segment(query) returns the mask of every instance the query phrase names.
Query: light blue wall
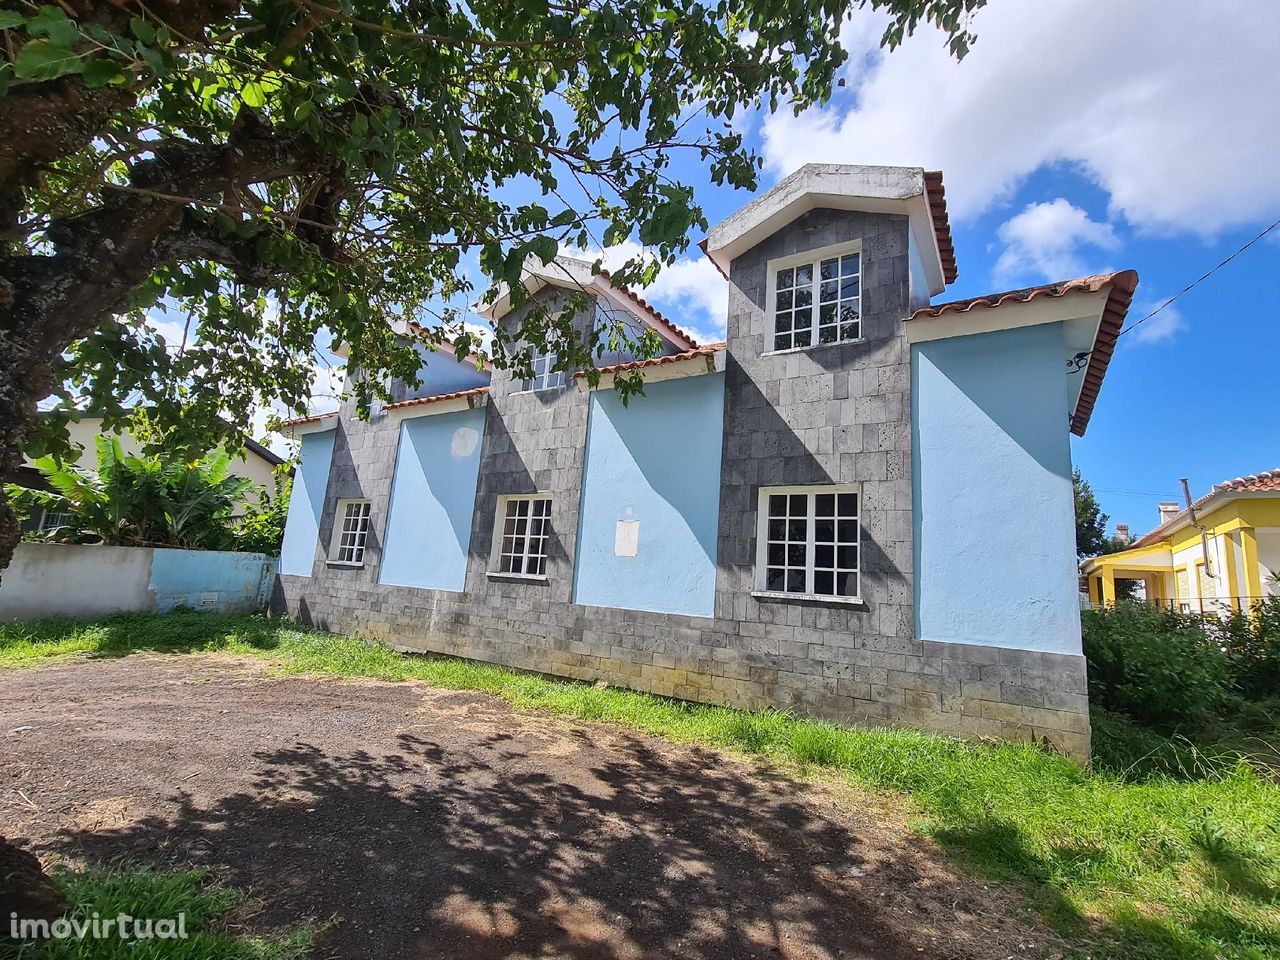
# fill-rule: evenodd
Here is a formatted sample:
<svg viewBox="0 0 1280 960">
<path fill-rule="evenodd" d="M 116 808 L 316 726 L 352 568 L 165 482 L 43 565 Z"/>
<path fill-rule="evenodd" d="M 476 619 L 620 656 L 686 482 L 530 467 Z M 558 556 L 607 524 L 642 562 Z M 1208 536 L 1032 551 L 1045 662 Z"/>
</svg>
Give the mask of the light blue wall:
<svg viewBox="0 0 1280 960">
<path fill-rule="evenodd" d="M 401 427 L 379 581 L 386 584 L 455 591 L 463 591 L 477 485 L 484 417 L 483 408 L 403 420 Z"/>
<path fill-rule="evenodd" d="M 709 374 L 646 385 L 645 397 L 636 397 L 624 408 L 616 392 L 602 390 L 592 394 L 576 563 L 574 601 L 580 604 L 704 616 L 713 614 L 724 399 L 724 374 Z M 638 551 L 635 557 L 615 557 L 615 538 L 618 520 L 638 520 Z"/>
<path fill-rule="evenodd" d="M 416 388 L 409 386 L 404 399 L 413 399 L 450 393 L 487 385 L 490 379 L 489 374 L 476 369 L 473 358 L 460 362 L 451 354 L 442 350 L 433 352 L 419 344 L 414 346 L 422 361 L 419 375 L 423 384 Z"/>
<path fill-rule="evenodd" d="M 287 521 L 280 559 L 280 571 L 282 575 L 311 576 L 336 435 L 336 430 L 302 436 L 299 454 L 300 462 L 295 471 Z"/>
<path fill-rule="evenodd" d="M 912 346 L 913 499 L 917 636 L 923 639 L 1076 654 L 1081 650 L 1075 559 L 1074 521 L 1063 332 L 1062 324 L 1047 324 L 1013 330 L 957 337 Z"/>
<path fill-rule="evenodd" d="M 267 599 L 267 585 L 273 581 L 277 567 L 277 561 L 263 554 L 171 549 L 155 549 L 152 560 L 149 586 L 154 596 L 154 609 L 163 612 L 182 607 L 209 612 L 233 613 L 254 611 L 264 606 Z"/>
</svg>

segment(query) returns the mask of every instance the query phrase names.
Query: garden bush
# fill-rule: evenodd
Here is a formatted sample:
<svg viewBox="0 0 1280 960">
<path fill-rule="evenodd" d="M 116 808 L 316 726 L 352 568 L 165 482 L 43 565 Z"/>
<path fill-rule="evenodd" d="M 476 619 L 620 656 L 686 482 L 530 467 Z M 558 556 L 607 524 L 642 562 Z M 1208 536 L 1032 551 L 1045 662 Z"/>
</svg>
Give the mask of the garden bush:
<svg viewBox="0 0 1280 960">
<path fill-rule="evenodd" d="M 1228 618 L 1207 623 L 1209 630 L 1226 657 L 1234 686 L 1241 696 L 1249 700 L 1280 696 L 1280 597 L 1270 597 L 1255 603 L 1248 611 L 1235 611 Z"/>
<path fill-rule="evenodd" d="M 1230 659 L 1201 618 L 1152 608 L 1138 603 L 1121 603 L 1113 607 L 1083 613 L 1084 650 L 1088 662 L 1090 699 L 1097 705 L 1125 715 L 1138 722 L 1163 727 L 1208 720 L 1232 699 L 1234 685 Z"/>
</svg>

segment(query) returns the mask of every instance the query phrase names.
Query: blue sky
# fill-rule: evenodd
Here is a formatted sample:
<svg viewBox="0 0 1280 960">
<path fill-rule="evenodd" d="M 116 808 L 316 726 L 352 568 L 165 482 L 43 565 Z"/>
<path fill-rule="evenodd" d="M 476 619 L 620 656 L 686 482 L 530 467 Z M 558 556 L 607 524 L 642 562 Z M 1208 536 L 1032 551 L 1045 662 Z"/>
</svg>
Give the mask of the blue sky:
<svg viewBox="0 0 1280 960">
<path fill-rule="evenodd" d="M 916 165 L 944 171 L 961 278 L 935 302 L 1114 269 L 1135 268 L 1142 278 L 1130 319 L 1143 316 L 1280 216 L 1280 125 L 1275 122 L 1280 86 L 1274 43 L 1280 32 L 1280 4 L 1272 0 L 1033 0 L 993 0 L 973 19 L 978 42 L 963 63 L 948 58 L 942 38 L 926 29 L 889 55 L 877 47 L 885 21 L 863 10 L 842 32 L 851 56 L 844 89 L 827 105 L 801 114 L 739 114 L 737 125 L 765 161 L 762 189 L 810 161 Z M 1280 230 L 1119 343 L 1086 436 L 1072 441 L 1074 457 L 1108 513 L 1140 534 L 1155 525 L 1157 500 L 1179 497 L 1178 477 L 1189 477 L 1195 496 L 1221 480 L 1280 466 L 1274 410 L 1280 340 L 1273 317 L 1280 295 Z M 723 337 L 726 286 L 709 262 L 693 247 L 644 294 L 704 342 Z M 711 185 L 695 154 L 677 158 L 672 173 L 692 185 L 712 225 L 748 201 L 750 195 Z M 334 375 L 320 370 L 315 409 L 333 408 Z M 640 248 L 633 244 L 607 253 L 606 261 L 622 260 Z"/>
<path fill-rule="evenodd" d="M 876 50 L 882 22 L 864 13 L 843 34 L 852 53 L 845 92 L 826 107 L 803 114 L 748 118 L 749 142 L 765 156 L 765 188 L 806 161 L 892 163 L 944 170 L 961 278 L 934 302 L 1114 269 L 1135 268 L 1142 279 L 1130 317 L 1137 320 L 1280 217 L 1280 129 L 1274 121 L 1280 86 L 1273 41 L 1280 35 L 1280 5 L 1268 0 L 1227 0 L 1211 6 L 1187 0 L 1131 0 L 1119 5 L 1099 0 L 993 0 L 974 20 L 978 43 L 963 63 L 950 62 L 937 35 L 924 32 L 890 55 Z M 1074 460 L 1097 491 L 1104 510 L 1139 533 L 1155 526 L 1157 500 L 1180 497 L 1178 477 L 1188 477 L 1195 495 L 1238 475 L 1280 467 L 1280 431 L 1274 409 L 1280 348 L 1275 316 L 1280 295 L 1280 228 L 1200 286 L 1120 341 L 1086 436 L 1072 441 Z M 693 256 L 668 272 L 647 295 L 704 338 L 723 334 L 723 290 L 711 266 Z M 688 161 L 676 171 L 695 185 L 712 224 L 747 201 L 746 195 L 707 185 L 701 171 Z"/>
</svg>

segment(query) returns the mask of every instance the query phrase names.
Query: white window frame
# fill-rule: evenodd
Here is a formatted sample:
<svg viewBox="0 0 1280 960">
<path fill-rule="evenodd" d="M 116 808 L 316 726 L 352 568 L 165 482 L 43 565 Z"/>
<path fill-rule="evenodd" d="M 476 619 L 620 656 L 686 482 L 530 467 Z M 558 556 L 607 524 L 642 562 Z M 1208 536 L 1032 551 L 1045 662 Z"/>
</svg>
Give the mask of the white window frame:
<svg viewBox="0 0 1280 960">
<path fill-rule="evenodd" d="M 535 493 L 505 495 L 498 497 L 495 512 L 489 571 L 489 575 L 495 577 L 544 581 L 548 579 L 546 571 L 549 560 L 549 546 L 552 533 L 551 510 L 551 497 L 550 493 L 534 492 Z M 545 544 L 541 553 L 530 551 L 530 538 L 528 525 L 523 535 L 524 544 L 519 552 L 505 550 L 507 536 L 515 537 L 520 535 L 513 531 L 509 536 L 506 531 L 509 507 L 522 501 L 528 502 L 530 506 L 525 519 L 530 522 L 536 519 L 543 519 L 544 531 L 539 537 Z M 521 558 L 521 571 L 504 570 L 504 559 L 517 556 Z M 541 557 L 542 573 L 527 573 L 529 561 Z M 535 517 L 535 503 L 547 505 L 541 508 L 546 514 L 540 518 Z M 519 517 L 512 517 L 518 523 Z"/>
<path fill-rule="evenodd" d="M 788 353 L 865 341 L 864 328 L 865 319 L 862 308 L 863 246 L 861 239 L 850 242 L 832 245 L 781 258 L 771 260 L 766 263 L 767 277 L 765 311 L 768 319 L 764 355 Z M 856 337 L 841 339 L 839 333 L 841 325 L 838 319 L 839 306 L 846 301 L 839 298 L 839 277 L 837 277 L 836 324 L 836 340 L 819 342 L 820 327 L 821 285 L 820 269 L 822 261 L 854 255 L 858 256 L 858 296 L 847 300 L 856 301 L 858 314 Z M 812 294 L 810 325 L 811 343 L 799 346 L 794 345 L 794 322 L 791 330 L 792 346 L 777 347 L 778 328 L 777 276 L 780 271 L 805 267 L 812 267 L 812 277 L 809 288 Z"/>
<path fill-rule="evenodd" d="M 333 529 L 331 533 L 328 563 L 335 566 L 364 567 L 368 538 L 372 528 L 371 500 L 364 498 L 344 498 L 337 501 L 335 505 Z M 363 508 L 354 527 L 348 529 L 347 522 L 350 518 L 349 513 L 353 507 Z M 343 543 L 347 534 L 353 534 L 349 543 Z M 345 558 L 341 555 L 349 549 L 350 555 Z"/>
<path fill-rule="evenodd" d="M 552 369 L 557 357 L 556 350 L 543 351 L 531 346 L 531 364 L 534 374 L 533 378 L 520 380 L 514 393 L 534 393 L 560 389 L 567 385 L 566 371 L 556 371 Z"/>
<path fill-rule="evenodd" d="M 862 603 L 861 576 L 863 561 L 861 538 L 863 507 L 861 485 L 857 483 L 760 487 L 758 494 L 756 540 L 756 571 L 754 596 L 772 599 L 814 601 L 826 603 Z M 853 570 L 855 589 L 852 595 L 815 593 L 816 559 L 815 539 L 816 519 L 815 497 L 824 494 L 853 494 L 856 498 L 856 516 L 851 518 L 855 524 L 855 539 L 853 543 L 857 566 Z M 802 593 L 785 589 L 772 589 L 768 587 L 769 501 L 770 496 L 789 496 L 807 495 L 805 551 L 805 588 Z M 837 563 L 840 544 L 838 535 L 832 546 L 835 554 L 832 563 Z M 833 571 L 833 587 L 837 574 Z M 837 518 L 839 513 L 837 500 Z"/>
<path fill-rule="evenodd" d="M 72 511 L 58 511 L 47 508 L 42 508 L 40 524 L 38 530 L 42 533 L 54 530 L 69 524 L 73 516 Z M 52 523 L 50 522 L 52 518 L 60 518 L 60 522 Z"/>
</svg>

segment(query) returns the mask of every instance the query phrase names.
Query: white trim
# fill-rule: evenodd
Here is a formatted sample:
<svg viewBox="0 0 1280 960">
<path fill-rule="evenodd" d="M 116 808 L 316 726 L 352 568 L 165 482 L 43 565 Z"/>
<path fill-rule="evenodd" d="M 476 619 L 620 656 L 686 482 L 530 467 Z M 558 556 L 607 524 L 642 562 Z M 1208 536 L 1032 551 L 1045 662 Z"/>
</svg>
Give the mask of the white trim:
<svg viewBox="0 0 1280 960">
<path fill-rule="evenodd" d="M 593 390 L 613 388 L 617 373 L 641 373 L 644 383 L 653 383 L 702 375 L 710 373 L 721 372 L 725 370 L 726 349 L 722 348 L 711 354 L 702 354 L 665 363 L 655 363 L 622 371 L 612 371 L 601 373 L 598 384 L 593 388 L 585 375 L 575 376 L 579 391 L 588 392 Z"/>
<path fill-rule="evenodd" d="M 508 505 L 513 502 L 529 501 L 531 506 L 525 521 L 533 520 L 532 502 L 540 501 L 548 503 L 544 531 L 541 536 L 549 546 L 552 529 L 550 507 L 552 497 L 550 493 L 531 492 L 498 496 L 495 508 L 489 562 L 486 572 L 493 577 L 538 580 L 547 580 L 546 570 L 550 555 L 547 548 L 541 554 L 529 551 L 529 531 L 527 525 L 524 537 L 524 546 L 520 554 L 522 567 L 527 566 L 530 558 L 542 557 L 543 573 L 531 574 L 521 571 L 502 571 L 503 548 Z"/>
<path fill-rule="evenodd" d="M 327 564 L 337 566 L 364 567 L 369 535 L 372 529 L 372 507 L 371 500 L 367 498 L 343 498 L 336 501 L 334 509 Z M 355 526 L 348 531 L 347 527 L 348 513 L 351 507 L 361 505 L 367 508 L 357 517 Z M 344 544 L 343 540 L 346 533 L 352 533 L 351 542 Z M 345 560 L 340 557 L 341 553 L 350 550 L 351 556 Z"/>
<path fill-rule="evenodd" d="M 431 402 L 416 403 L 412 401 L 405 401 L 406 406 L 397 408 L 385 407 L 384 412 L 388 417 L 400 420 L 457 412 L 484 406 L 488 400 L 488 393 L 484 393 L 463 397 L 459 397 Z"/>
<path fill-rule="evenodd" d="M 282 424 L 278 432 L 285 436 L 293 438 L 309 434 L 326 432 L 335 429 L 338 424 L 339 415 L 335 412 L 324 416 L 320 419 L 300 424 Z"/>
<path fill-rule="evenodd" d="M 863 602 L 861 587 L 862 555 L 861 538 L 863 502 L 860 483 L 835 483 L 825 484 L 789 486 L 763 486 L 758 489 L 756 525 L 756 560 L 753 595 L 772 600 Z M 824 494 L 854 494 L 857 498 L 857 512 L 852 519 L 855 524 L 856 539 L 853 543 L 857 566 L 852 570 L 855 578 L 855 591 L 853 595 L 815 593 L 816 528 L 815 497 Z M 784 589 L 769 588 L 767 582 L 768 570 L 769 522 L 768 499 L 772 496 L 789 496 L 806 495 L 805 588 L 799 592 Z M 840 542 L 837 538 L 833 543 L 833 567 L 837 562 Z M 784 547 L 784 567 L 790 565 L 785 554 L 790 541 Z M 836 574 L 833 570 L 833 590 Z"/>
<path fill-rule="evenodd" d="M 1110 294 L 1110 285 L 1098 291 L 1075 290 L 1058 297 L 1042 295 L 1028 301 L 1005 303 L 996 307 L 977 305 L 963 311 L 945 312 L 938 316 L 924 316 L 910 319 L 904 324 L 907 342 L 911 344 L 929 341 L 1072 320 L 1097 317 L 1099 325 Z"/>
</svg>

